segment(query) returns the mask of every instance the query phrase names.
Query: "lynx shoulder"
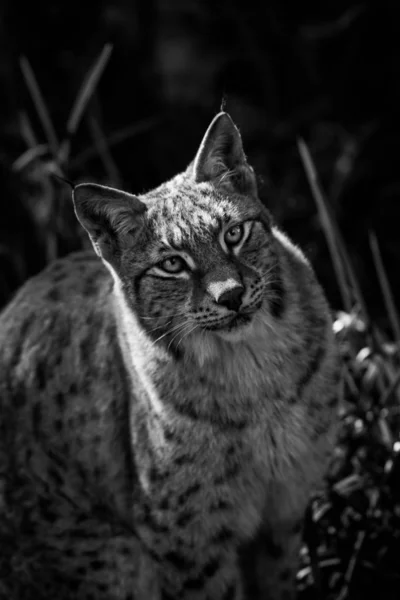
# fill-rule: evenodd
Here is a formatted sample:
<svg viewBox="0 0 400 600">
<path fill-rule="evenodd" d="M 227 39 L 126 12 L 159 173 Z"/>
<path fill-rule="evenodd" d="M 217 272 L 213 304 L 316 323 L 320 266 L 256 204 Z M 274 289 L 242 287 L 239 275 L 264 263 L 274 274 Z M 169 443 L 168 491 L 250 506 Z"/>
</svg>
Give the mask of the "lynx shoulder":
<svg viewBox="0 0 400 600">
<path fill-rule="evenodd" d="M 92 241 L 94 253 L 77 253 L 56 262 L 24 285 L 0 316 L 0 598 L 20 599 L 99 600 L 287 600 L 295 596 L 295 577 L 303 517 L 310 495 L 323 481 L 335 435 L 338 367 L 328 305 L 307 259 L 280 230 L 258 198 L 254 172 L 246 160 L 239 131 L 226 113 L 219 113 L 210 124 L 196 156 L 184 172 L 150 192 L 137 196 L 95 184 L 79 184 L 72 193 L 76 215 Z"/>
</svg>

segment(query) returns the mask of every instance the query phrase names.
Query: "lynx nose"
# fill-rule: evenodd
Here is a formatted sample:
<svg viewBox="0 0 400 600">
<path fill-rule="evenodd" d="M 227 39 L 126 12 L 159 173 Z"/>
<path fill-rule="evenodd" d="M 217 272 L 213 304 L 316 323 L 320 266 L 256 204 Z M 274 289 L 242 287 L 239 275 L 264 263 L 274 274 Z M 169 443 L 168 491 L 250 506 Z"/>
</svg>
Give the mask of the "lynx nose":
<svg viewBox="0 0 400 600">
<path fill-rule="evenodd" d="M 224 306 L 228 309 L 237 312 L 240 308 L 244 291 L 244 286 L 237 286 L 231 289 L 230 289 L 222 294 L 218 299 L 218 304 Z"/>
</svg>

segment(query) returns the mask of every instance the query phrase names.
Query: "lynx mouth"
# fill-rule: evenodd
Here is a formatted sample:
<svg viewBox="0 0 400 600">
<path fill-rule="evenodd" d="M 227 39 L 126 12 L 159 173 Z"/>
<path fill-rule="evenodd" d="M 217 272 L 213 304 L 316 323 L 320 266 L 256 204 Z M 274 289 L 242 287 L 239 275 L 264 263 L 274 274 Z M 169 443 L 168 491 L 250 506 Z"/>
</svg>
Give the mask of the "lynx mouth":
<svg viewBox="0 0 400 600">
<path fill-rule="evenodd" d="M 240 313 L 235 316 L 225 325 L 221 328 L 225 331 L 230 331 L 234 329 L 238 328 L 243 325 L 248 324 L 252 319 L 253 314 L 240 314 Z"/>
<path fill-rule="evenodd" d="M 205 327 L 207 329 L 214 332 L 229 332 L 239 328 L 249 323 L 252 319 L 254 313 L 238 313 L 231 318 L 227 321 L 225 320 L 221 322 L 214 324 L 210 324 Z"/>
</svg>

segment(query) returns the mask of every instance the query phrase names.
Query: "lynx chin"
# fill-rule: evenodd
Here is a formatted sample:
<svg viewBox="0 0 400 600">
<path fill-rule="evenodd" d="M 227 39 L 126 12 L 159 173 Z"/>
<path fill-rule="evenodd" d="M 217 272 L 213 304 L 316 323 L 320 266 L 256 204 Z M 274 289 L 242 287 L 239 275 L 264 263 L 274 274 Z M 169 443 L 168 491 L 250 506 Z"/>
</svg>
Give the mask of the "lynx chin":
<svg viewBox="0 0 400 600">
<path fill-rule="evenodd" d="M 95 252 L 80 252 L 54 262 L 20 289 L 0 317 L 0 600 L 289 600 L 295 597 L 295 578 L 304 512 L 312 492 L 324 481 L 336 430 L 338 364 L 328 305 L 307 258 L 279 229 L 259 199 L 254 171 L 246 160 L 239 131 L 225 111 L 214 117 L 188 169 L 146 194 L 136 195 L 90 183 L 79 184 L 72 193 L 76 216 L 90 238 Z"/>
</svg>

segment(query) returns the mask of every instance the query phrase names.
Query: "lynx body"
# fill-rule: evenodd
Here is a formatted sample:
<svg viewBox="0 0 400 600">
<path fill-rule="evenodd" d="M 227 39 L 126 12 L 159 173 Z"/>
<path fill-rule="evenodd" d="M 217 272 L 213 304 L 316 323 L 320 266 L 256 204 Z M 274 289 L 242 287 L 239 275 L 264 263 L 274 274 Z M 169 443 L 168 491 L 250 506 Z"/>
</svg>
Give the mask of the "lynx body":
<svg viewBox="0 0 400 600">
<path fill-rule="evenodd" d="M 304 512 L 313 489 L 322 483 L 335 433 L 337 362 L 328 305 L 306 258 L 277 227 L 258 198 L 254 174 L 245 157 L 239 132 L 226 113 L 221 113 L 212 121 L 196 156 L 185 172 L 142 197 L 93 184 L 80 184 L 73 192 L 76 216 L 91 238 L 96 253 L 77 253 L 50 265 L 45 271 L 27 282 L 0 316 L 0 599 L 88 600 L 288 600 L 294 596 L 296 567 Z"/>
</svg>

